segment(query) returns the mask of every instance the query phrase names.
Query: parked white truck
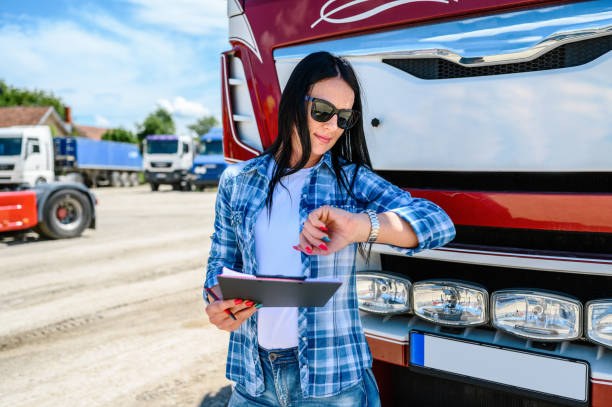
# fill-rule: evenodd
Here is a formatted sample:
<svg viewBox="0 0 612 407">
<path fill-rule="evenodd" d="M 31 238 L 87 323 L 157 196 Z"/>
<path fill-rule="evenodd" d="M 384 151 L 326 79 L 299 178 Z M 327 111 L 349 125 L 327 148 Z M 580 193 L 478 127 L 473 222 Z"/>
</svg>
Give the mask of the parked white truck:
<svg viewBox="0 0 612 407">
<path fill-rule="evenodd" d="M 145 181 L 149 183 L 152 191 L 157 191 L 160 184 L 170 184 L 174 190 L 188 190 L 190 187 L 188 176 L 193 163 L 195 152 L 195 144 L 192 138 L 188 136 L 166 135 L 151 135 L 146 137 L 144 144 L 143 155 L 144 161 Z"/>
<path fill-rule="evenodd" d="M 0 185 L 14 185 L 27 184 L 34 185 L 53 181 L 55 177 L 54 168 L 53 145 L 51 133 L 47 126 L 16 126 L 0 129 Z"/>
<path fill-rule="evenodd" d="M 124 186 L 139 186 L 139 174 L 142 170 L 142 158 L 135 144 L 101 140 L 94 140 L 82 137 L 52 137 L 49 126 L 14 126 L 0 129 L 0 188 L 13 189 L 23 185 L 33 185 L 50 182 L 56 179 L 81 183 L 89 187 L 101 185 Z"/>
</svg>

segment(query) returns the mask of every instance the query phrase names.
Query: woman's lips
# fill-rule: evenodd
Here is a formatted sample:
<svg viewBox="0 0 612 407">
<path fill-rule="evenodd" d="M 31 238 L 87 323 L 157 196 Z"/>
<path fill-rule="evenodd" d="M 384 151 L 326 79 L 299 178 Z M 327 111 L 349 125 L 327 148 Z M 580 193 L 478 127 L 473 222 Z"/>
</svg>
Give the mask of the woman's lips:
<svg viewBox="0 0 612 407">
<path fill-rule="evenodd" d="M 319 135 L 317 134 L 315 134 L 315 137 L 320 141 L 325 144 L 329 143 L 329 142 L 331 139 L 331 137 L 327 138 Z"/>
</svg>

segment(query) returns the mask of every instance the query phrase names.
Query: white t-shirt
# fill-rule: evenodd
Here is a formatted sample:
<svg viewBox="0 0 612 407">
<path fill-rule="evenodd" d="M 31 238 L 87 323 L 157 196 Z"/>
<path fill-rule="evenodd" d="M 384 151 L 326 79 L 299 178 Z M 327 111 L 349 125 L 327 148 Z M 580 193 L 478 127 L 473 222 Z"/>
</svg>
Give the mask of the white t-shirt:
<svg viewBox="0 0 612 407">
<path fill-rule="evenodd" d="M 305 182 L 309 179 L 312 168 L 305 168 L 292 175 L 285 176 L 281 180 L 286 189 L 278 182 L 273 193 L 272 209 L 269 217 L 266 205 L 261 211 L 256 220 L 255 227 L 255 241 L 256 257 L 258 264 L 258 275 L 274 275 L 303 276 L 301 253 L 291 247 L 299 244 L 300 220 L 299 211 L 300 199 Z M 277 349 L 294 347 L 298 345 L 297 317 L 297 307 L 278 307 L 266 308 L 265 306 L 258 311 L 258 341 L 260 346 L 267 349 Z M 274 161 L 268 171 L 270 178 L 273 169 Z"/>
</svg>

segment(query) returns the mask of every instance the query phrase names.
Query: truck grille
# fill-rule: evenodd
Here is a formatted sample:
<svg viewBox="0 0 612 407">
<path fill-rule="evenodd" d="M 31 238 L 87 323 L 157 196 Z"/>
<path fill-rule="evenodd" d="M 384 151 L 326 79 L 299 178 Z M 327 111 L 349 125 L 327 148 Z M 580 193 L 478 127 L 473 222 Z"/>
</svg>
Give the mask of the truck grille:
<svg viewBox="0 0 612 407">
<path fill-rule="evenodd" d="M 151 166 L 154 168 L 170 168 L 172 163 L 170 162 L 151 162 Z"/>
<path fill-rule="evenodd" d="M 14 164 L 0 164 L 0 171 L 10 171 L 14 169 Z"/>
<path fill-rule="evenodd" d="M 421 79 L 429 80 L 498 75 L 574 67 L 588 63 L 603 55 L 612 49 L 612 35 L 565 44 L 554 49 L 533 60 L 525 62 L 472 67 L 468 67 L 440 58 L 394 59 L 383 59 L 383 62 Z"/>
</svg>

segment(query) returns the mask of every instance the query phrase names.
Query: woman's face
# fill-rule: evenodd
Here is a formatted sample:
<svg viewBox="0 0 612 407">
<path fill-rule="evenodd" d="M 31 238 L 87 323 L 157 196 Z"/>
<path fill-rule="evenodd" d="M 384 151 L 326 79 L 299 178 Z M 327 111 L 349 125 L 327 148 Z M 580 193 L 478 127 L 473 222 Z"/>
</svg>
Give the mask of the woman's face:
<svg viewBox="0 0 612 407">
<path fill-rule="evenodd" d="M 310 167 L 315 165 L 327 151 L 331 149 L 342 135 L 344 130 L 337 126 L 337 115 L 334 115 L 328 122 L 318 122 L 311 117 L 310 112 L 312 102 L 308 101 L 306 109 L 311 146 L 311 155 L 305 167 Z M 314 84 L 308 96 L 328 101 L 338 109 L 352 109 L 354 101 L 354 93 L 352 89 L 340 76 L 319 81 Z M 301 148 L 298 136 L 294 133 L 293 138 L 293 150 L 297 158 L 301 157 Z M 294 165 L 297 161 L 292 160 Z"/>
</svg>

